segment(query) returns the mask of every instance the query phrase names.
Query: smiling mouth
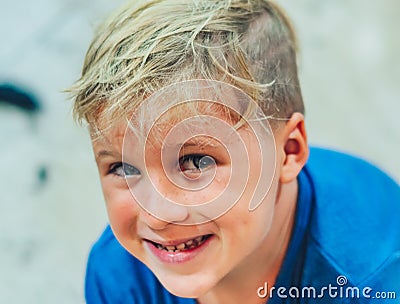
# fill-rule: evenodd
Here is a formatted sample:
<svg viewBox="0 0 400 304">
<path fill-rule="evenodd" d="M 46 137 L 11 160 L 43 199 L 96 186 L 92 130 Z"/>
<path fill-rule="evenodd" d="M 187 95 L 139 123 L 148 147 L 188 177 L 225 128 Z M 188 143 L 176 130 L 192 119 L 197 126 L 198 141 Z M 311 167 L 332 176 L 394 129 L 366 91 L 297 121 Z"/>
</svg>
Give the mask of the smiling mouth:
<svg viewBox="0 0 400 304">
<path fill-rule="evenodd" d="M 157 249 L 162 250 L 173 253 L 188 251 L 196 248 L 200 246 L 212 236 L 211 234 L 208 235 L 200 236 L 178 244 L 174 245 L 165 245 L 161 244 L 148 240 L 148 242 L 152 243 Z"/>
</svg>

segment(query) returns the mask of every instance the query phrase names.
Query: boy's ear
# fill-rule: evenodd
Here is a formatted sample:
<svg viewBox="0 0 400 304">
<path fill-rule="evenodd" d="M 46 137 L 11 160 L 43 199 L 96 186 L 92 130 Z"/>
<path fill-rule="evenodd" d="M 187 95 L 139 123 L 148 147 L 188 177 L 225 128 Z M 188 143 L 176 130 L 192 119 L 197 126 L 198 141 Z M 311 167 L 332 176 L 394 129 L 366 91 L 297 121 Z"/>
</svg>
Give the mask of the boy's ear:
<svg viewBox="0 0 400 304">
<path fill-rule="evenodd" d="M 309 155 L 309 151 L 308 147 L 306 129 L 305 131 L 304 115 L 297 112 L 292 115 L 290 119 L 285 125 L 282 136 L 283 136 L 283 145 L 284 159 L 283 164 L 281 168 L 280 181 L 282 183 L 287 183 L 293 181 L 297 176 L 305 164 L 307 160 Z"/>
</svg>

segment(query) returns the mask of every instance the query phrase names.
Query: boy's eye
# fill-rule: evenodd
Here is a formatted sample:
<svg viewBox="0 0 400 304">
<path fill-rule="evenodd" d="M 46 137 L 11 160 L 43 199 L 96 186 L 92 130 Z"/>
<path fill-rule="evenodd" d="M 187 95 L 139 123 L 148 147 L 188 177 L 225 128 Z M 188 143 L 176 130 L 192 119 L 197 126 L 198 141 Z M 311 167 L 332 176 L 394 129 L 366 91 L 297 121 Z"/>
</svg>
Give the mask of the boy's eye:
<svg viewBox="0 0 400 304">
<path fill-rule="evenodd" d="M 216 165 L 216 162 L 214 158 L 210 156 L 206 155 L 198 154 L 189 154 L 191 155 L 186 155 L 180 158 L 179 161 L 179 166 L 181 171 L 185 173 L 201 173 L 201 172 L 209 169 Z"/>
<path fill-rule="evenodd" d="M 131 165 L 126 163 L 119 162 L 111 165 L 109 170 L 108 173 L 108 174 L 112 174 L 123 177 L 125 176 L 129 176 L 140 175 L 140 171 L 135 167 Z"/>
</svg>

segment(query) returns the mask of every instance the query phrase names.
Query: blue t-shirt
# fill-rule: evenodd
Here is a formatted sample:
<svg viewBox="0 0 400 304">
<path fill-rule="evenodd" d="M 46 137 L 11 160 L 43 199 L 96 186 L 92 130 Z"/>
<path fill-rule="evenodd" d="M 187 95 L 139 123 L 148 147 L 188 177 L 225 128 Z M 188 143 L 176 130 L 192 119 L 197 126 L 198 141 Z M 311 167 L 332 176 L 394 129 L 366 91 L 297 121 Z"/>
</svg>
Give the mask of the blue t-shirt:
<svg viewBox="0 0 400 304">
<path fill-rule="evenodd" d="M 257 291 L 261 297 L 269 294 L 268 304 L 289 303 L 366 303 L 400 303 L 400 186 L 375 167 L 357 158 L 328 150 L 312 148 L 308 163 L 298 176 L 299 190 L 295 221 L 288 249 L 282 266 L 274 286 L 264 285 Z M 110 303 L 161 304 L 195 304 L 195 300 L 176 297 L 167 291 L 148 268 L 125 250 L 118 242 L 108 226 L 93 247 L 89 257 L 86 276 L 85 295 L 88 304 Z"/>
</svg>

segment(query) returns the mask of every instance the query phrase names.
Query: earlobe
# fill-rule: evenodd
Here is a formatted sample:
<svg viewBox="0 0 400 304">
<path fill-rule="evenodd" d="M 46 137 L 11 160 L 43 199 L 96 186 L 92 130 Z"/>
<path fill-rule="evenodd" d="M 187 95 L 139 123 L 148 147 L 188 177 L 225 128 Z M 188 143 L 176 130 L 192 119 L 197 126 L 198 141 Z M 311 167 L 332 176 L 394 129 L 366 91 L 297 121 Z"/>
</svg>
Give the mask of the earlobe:
<svg viewBox="0 0 400 304">
<path fill-rule="evenodd" d="M 307 136 L 305 128 L 304 120 L 304 116 L 300 113 L 294 113 L 286 125 L 283 132 L 284 133 L 283 140 L 284 140 L 283 144 L 284 160 L 281 168 L 280 183 L 287 183 L 293 181 L 297 176 L 301 170 L 304 166 L 308 158 L 309 152 L 307 141 Z"/>
</svg>

